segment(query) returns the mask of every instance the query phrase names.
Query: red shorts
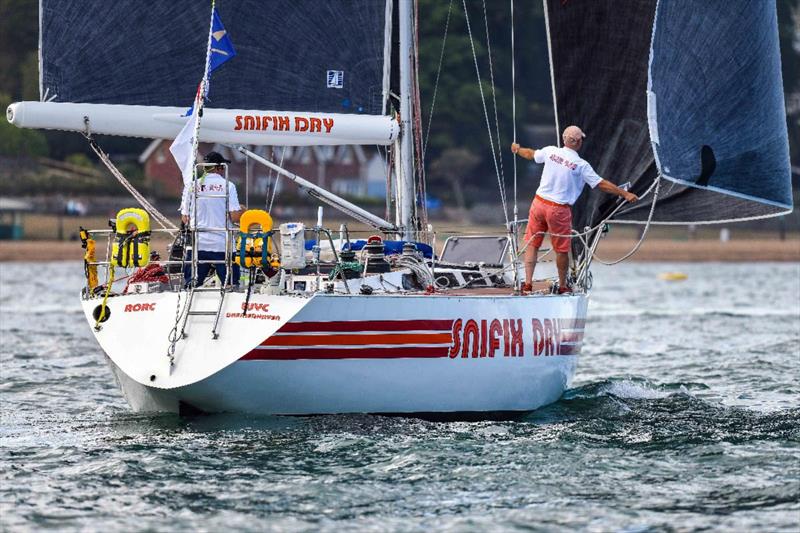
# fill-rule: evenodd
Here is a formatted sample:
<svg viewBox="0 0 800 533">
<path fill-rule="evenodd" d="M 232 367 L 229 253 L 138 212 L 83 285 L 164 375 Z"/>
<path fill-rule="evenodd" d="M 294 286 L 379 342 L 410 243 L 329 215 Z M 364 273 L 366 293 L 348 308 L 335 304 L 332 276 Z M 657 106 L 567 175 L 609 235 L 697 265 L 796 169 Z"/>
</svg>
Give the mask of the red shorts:
<svg viewBox="0 0 800 533">
<path fill-rule="evenodd" d="M 537 195 L 532 203 L 529 213 L 529 218 L 524 239 L 526 243 L 532 239 L 530 246 L 539 249 L 543 243 L 544 232 L 560 235 L 570 235 L 572 229 L 571 212 L 571 207 L 567 205 L 561 205 L 541 199 Z M 558 253 L 568 253 L 570 245 L 570 237 L 559 237 L 551 235 L 552 248 Z"/>
</svg>

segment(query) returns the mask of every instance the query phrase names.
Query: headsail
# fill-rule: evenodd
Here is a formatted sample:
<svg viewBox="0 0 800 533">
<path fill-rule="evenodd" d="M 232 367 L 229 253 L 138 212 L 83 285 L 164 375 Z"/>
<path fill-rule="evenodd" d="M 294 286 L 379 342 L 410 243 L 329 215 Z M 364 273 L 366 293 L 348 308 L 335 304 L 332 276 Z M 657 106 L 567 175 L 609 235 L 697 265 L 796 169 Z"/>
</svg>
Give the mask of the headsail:
<svg viewBox="0 0 800 533">
<path fill-rule="evenodd" d="M 689 8 L 673 0 L 659 0 L 652 41 L 648 93 L 648 109 L 654 153 L 663 176 L 677 183 L 694 187 L 671 213 L 676 219 L 691 220 L 737 219 L 778 214 L 792 209 L 791 176 L 788 140 L 782 83 L 776 4 L 759 0 L 705 0 Z"/>
<path fill-rule="evenodd" d="M 664 178 L 652 222 L 657 223 L 697 223 L 744 219 L 782 214 L 792 209 L 789 161 L 777 35 L 776 5 L 758 0 L 715 0 L 693 4 L 691 10 L 675 0 L 643 0 L 622 3 L 612 0 L 546 0 L 559 124 L 579 124 L 588 135 L 581 153 L 603 177 L 618 184 L 630 181 L 638 195 L 647 190 L 661 171 Z M 586 191 L 575 207 L 574 227 L 579 230 L 603 219 L 618 200 L 598 191 Z M 615 220 L 647 221 L 651 205 L 647 199 L 616 214 Z"/>
<path fill-rule="evenodd" d="M 642 193 L 657 175 L 649 138 L 646 108 L 647 70 L 652 23 L 656 4 L 656 0 L 642 0 L 621 3 L 614 0 L 545 0 L 550 31 L 551 64 L 559 124 L 563 127 L 570 124 L 578 124 L 587 134 L 581 154 L 603 178 L 618 184 L 632 182 L 634 192 Z M 607 215 L 616 203 L 616 198 L 598 191 L 585 191 L 575 205 L 573 225 L 579 231 Z"/>
</svg>

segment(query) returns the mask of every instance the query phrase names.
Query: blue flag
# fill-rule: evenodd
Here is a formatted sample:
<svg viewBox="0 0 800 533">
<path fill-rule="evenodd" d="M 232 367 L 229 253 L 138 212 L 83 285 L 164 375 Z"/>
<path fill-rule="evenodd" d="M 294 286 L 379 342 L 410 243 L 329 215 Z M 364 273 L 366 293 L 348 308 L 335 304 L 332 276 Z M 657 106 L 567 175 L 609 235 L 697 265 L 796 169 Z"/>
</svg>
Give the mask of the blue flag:
<svg viewBox="0 0 800 533">
<path fill-rule="evenodd" d="M 201 97 L 207 97 L 210 89 L 210 75 L 227 61 L 234 57 L 236 53 L 231 40 L 223 25 L 217 9 L 214 7 L 212 15 L 211 37 L 210 46 L 208 53 L 209 63 L 208 78 L 206 82 L 205 94 Z M 194 113 L 194 102 L 183 116 L 189 116 Z M 198 98 L 200 89 L 200 85 L 198 85 Z"/>
<path fill-rule="evenodd" d="M 235 56 L 236 52 L 219 16 L 218 10 L 214 8 L 212 12 L 212 21 L 210 31 L 210 45 L 206 56 L 208 63 L 208 74 L 205 85 L 205 94 L 201 94 L 203 83 L 199 83 L 194 102 L 183 116 L 189 118 L 170 146 L 170 150 L 182 174 L 185 185 L 190 184 L 194 173 L 195 153 L 196 143 L 195 134 L 199 127 L 199 116 L 193 116 L 198 105 L 202 106 L 203 102 L 209 91 L 210 75 L 227 61 Z"/>
<path fill-rule="evenodd" d="M 213 13 L 211 47 L 211 51 L 209 69 L 209 74 L 213 73 L 217 68 L 236 55 L 232 42 L 223 25 L 216 8 L 214 8 Z"/>
</svg>

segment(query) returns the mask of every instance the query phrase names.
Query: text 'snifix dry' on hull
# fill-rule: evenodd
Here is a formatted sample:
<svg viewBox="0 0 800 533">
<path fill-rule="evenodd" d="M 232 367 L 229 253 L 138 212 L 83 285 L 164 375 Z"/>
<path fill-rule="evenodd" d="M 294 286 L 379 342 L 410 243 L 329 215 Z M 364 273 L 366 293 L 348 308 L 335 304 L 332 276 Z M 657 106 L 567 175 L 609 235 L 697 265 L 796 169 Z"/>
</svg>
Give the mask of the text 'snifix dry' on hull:
<svg viewBox="0 0 800 533">
<path fill-rule="evenodd" d="M 628 205 L 597 190 L 585 190 L 573 208 L 573 236 L 568 282 L 573 292 L 559 295 L 553 279 L 537 279 L 532 291 L 521 291 L 524 220 L 517 220 L 516 173 L 512 211 L 501 172 L 496 176 L 506 223 L 495 235 L 452 236 L 439 247 L 426 213 L 420 94 L 416 79 L 418 6 L 414 0 L 301 0 L 271 2 L 218 0 L 211 5 L 190 1 L 130 4 L 124 12 L 105 0 L 74 2 L 40 0 L 40 102 L 16 102 L 7 109 L 7 120 L 16 126 L 81 132 L 104 164 L 142 206 L 120 211 L 112 230 L 82 231 L 87 283 L 81 295 L 82 307 L 126 399 L 136 411 L 248 412 L 265 414 L 380 413 L 484 413 L 529 411 L 557 400 L 572 382 L 584 337 L 594 254 L 607 222 L 643 224 L 643 239 L 650 224 L 708 223 L 776 216 L 793 210 L 775 4 L 758 0 L 707 0 L 684 10 L 680 1 L 544 0 L 557 131 L 573 123 L 590 133 L 581 154 L 605 180 L 628 184 L 641 201 Z M 291 181 L 317 199 L 372 229 L 360 238 L 344 224 L 332 231 L 324 227 L 321 207 L 316 224 L 287 221 L 275 225 L 265 210 L 246 211 L 241 226 L 197 227 L 197 192 L 184 196 L 192 214 L 186 227 L 178 228 L 128 182 L 93 137 L 94 133 L 187 141 L 191 164 L 182 168 L 186 190 L 195 191 L 204 165 L 195 163 L 198 142 L 213 143 L 229 157 L 248 158 Z M 275 146 L 354 145 L 380 146 L 391 187 L 384 215 L 374 214 L 291 172 L 266 156 Z M 183 280 L 206 262 L 193 245 L 206 231 L 224 235 L 226 272 L 240 264 L 245 277 L 238 288 L 230 280 Z M 172 241 L 164 260 L 150 260 L 150 247 L 158 234 Z M 495 155 L 494 126 L 486 113 L 487 136 Z M 103 52 L 86 61 L 86 47 Z M 142 46 L 141 27 L 148 27 L 147 46 Z M 391 52 L 396 31 L 401 53 Z"/>
<path fill-rule="evenodd" d="M 174 318 L 177 294 L 168 292 L 120 297 L 110 303 L 111 316 L 97 336 L 129 401 L 136 410 L 178 410 L 181 402 L 204 411 L 235 411 L 289 414 L 364 412 L 384 413 L 514 411 L 530 410 L 557 400 L 573 378 L 585 326 L 586 297 L 542 297 L 536 305 L 524 297 L 497 296 L 391 295 L 352 296 L 319 294 L 311 296 L 254 295 L 243 314 L 244 294 L 227 295 L 217 340 L 211 338 L 214 314 L 194 320 L 177 350 L 172 368 L 164 355 L 169 348 L 168 333 Z M 218 293 L 205 293 L 195 308 L 216 309 Z M 91 322 L 95 302 L 85 301 L 85 311 Z M 138 329 L 129 328 L 128 314 L 137 314 Z M 125 306 L 144 310 L 126 313 Z M 150 333 L 142 340 L 141 328 Z"/>
</svg>

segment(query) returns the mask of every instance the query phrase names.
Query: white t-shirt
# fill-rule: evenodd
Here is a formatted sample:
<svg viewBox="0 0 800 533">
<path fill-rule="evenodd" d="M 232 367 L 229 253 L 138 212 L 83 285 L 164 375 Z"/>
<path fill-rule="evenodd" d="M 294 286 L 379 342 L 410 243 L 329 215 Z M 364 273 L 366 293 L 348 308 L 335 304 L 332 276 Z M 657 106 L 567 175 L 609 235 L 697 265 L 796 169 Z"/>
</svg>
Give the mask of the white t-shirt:
<svg viewBox="0 0 800 533">
<path fill-rule="evenodd" d="M 204 231 L 198 232 L 198 251 L 225 252 L 225 231 L 227 216 L 225 209 L 225 178 L 217 173 L 210 173 L 194 182 L 197 189 L 197 214 L 196 225 L 197 229 L 214 228 L 218 231 Z M 185 186 L 181 206 L 181 214 L 190 216 L 190 220 L 192 220 L 190 209 L 193 199 L 193 194 L 191 186 Z M 228 181 L 228 210 L 232 212 L 241 210 L 235 185 Z"/>
<path fill-rule="evenodd" d="M 579 198 L 585 183 L 594 189 L 602 180 L 589 163 L 584 160 L 572 149 L 565 147 L 548 146 L 535 151 L 534 158 L 536 163 L 545 164 L 540 184 L 536 192 L 538 196 L 556 203 L 572 205 Z"/>
</svg>

